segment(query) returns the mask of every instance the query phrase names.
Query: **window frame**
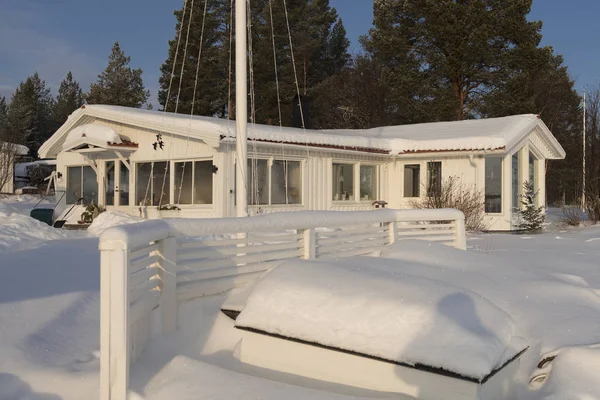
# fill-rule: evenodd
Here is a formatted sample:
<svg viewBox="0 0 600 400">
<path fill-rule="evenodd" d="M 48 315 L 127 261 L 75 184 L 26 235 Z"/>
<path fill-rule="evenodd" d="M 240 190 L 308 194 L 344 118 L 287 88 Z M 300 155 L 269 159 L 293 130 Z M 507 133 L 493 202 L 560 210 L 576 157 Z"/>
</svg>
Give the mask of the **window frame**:
<svg viewBox="0 0 600 400">
<path fill-rule="evenodd" d="M 432 181 L 431 179 L 430 172 L 434 168 L 430 168 L 430 164 L 439 164 L 439 195 L 441 195 L 443 190 L 443 162 L 440 160 L 430 160 L 426 162 L 426 174 L 427 172 L 426 181 L 426 196 L 431 197 L 436 194 L 432 190 L 432 184 L 431 186 Z"/>
<path fill-rule="evenodd" d="M 379 169 L 379 165 L 370 163 L 366 163 L 358 162 L 358 183 L 359 181 L 358 190 L 358 198 L 359 198 L 358 202 L 363 203 L 372 203 L 375 201 L 379 200 L 380 194 L 380 184 L 379 180 L 380 174 Z M 373 194 L 373 198 L 365 200 L 361 197 L 360 193 L 361 189 L 361 181 L 360 183 L 361 175 L 361 171 L 362 167 L 367 167 L 375 169 L 375 190 Z"/>
<path fill-rule="evenodd" d="M 360 185 L 360 178 L 357 174 L 357 168 L 361 163 L 356 161 L 338 160 L 332 160 L 330 165 L 331 165 L 330 171 L 331 181 L 329 196 L 330 200 L 335 204 L 341 204 L 339 205 L 354 203 L 358 203 L 357 198 L 359 196 L 356 192 L 356 186 L 357 180 Z M 341 165 L 352 166 L 352 189 L 353 193 L 352 197 L 347 200 L 338 200 L 334 199 L 333 179 L 334 165 Z"/>
<path fill-rule="evenodd" d="M 299 206 L 304 206 L 304 189 L 305 185 L 304 178 L 304 160 L 298 159 L 285 158 L 275 157 L 270 157 L 268 164 L 268 175 L 269 197 L 268 196 L 269 204 L 267 205 L 274 207 Z M 287 197 L 286 195 L 285 203 L 273 204 L 273 166 L 276 161 L 278 161 L 286 163 L 290 163 L 294 162 L 299 164 L 300 176 L 299 180 L 300 184 L 300 203 L 288 203 L 289 193 Z M 288 189 L 289 187 L 289 181 L 287 176 L 285 181 L 288 182 Z M 289 171 L 289 169 L 285 170 L 283 171 Z"/>
<path fill-rule="evenodd" d="M 166 160 L 163 159 L 159 160 L 136 160 L 133 164 L 130 160 L 130 165 L 132 165 L 134 170 L 134 183 L 135 187 L 134 200 L 134 204 L 136 207 L 140 206 L 140 202 L 138 202 L 138 181 L 139 175 L 138 166 L 141 164 L 146 164 L 169 163 L 168 173 L 169 179 L 169 184 L 167 193 L 169 196 L 168 200 L 172 200 L 174 196 L 173 165 L 172 166 L 173 160 Z M 141 207 L 159 207 L 159 204 L 145 204 Z M 150 189 L 148 193 L 151 195 L 153 192 L 153 182 Z M 173 204 L 169 201 L 161 204 L 162 205 Z M 151 176 L 150 179 L 154 179 Z M 131 170 L 130 173 L 131 176 Z"/>
<path fill-rule="evenodd" d="M 77 164 L 73 165 L 66 165 L 65 168 L 66 168 L 65 175 L 66 183 L 65 187 L 69 190 L 69 168 L 79 168 L 81 172 L 80 173 L 80 179 L 81 197 L 84 193 L 84 174 L 83 169 L 87 167 L 91 169 L 95 173 L 96 177 L 96 183 L 97 191 L 95 200 L 94 204 L 99 205 L 100 195 L 100 190 L 102 190 L 101 184 L 98 181 L 98 174 L 96 170 L 92 166 L 88 164 Z M 65 200 L 67 205 L 76 205 L 78 198 L 75 203 L 68 203 L 65 195 Z"/>
<path fill-rule="evenodd" d="M 421 198 L 421 175 L 422 163 L 412 163 L 410 164 L 404 164 L 403 167 L 403 198 L 412 199 Z M 418 171 L 418 179 L 416 185 L 416 191 L 417 191 L 416 195 L 410 196 L 406 195 L 406 167 L 417 167 L 416 170 Z M 416 168 L 410 168 L 414 171 L 415 169 Z M 414 178 L 414 172 L 413 173 Z"/>
<path fill-rule="evenodd" d="M 505 156 L 489 156 L 484 158 L 484 213 L 487 215 L 504 215 L 504 206 L 503 204 L 505 196 L 504 189 L 504 166 Z M 487 209 L 487 161 L 489 159 L 500 159 L 500 212 L 488 212 Z M 511 159 L 511 166 L 512 164 L 512 157 Z M 512 171 L 511 176 L 512 178 Z"/>
<path fill-rule="evenodd" d="M 215 201 L 215 182 L 214 173 L 210 172 L 213 174 L 211 185 L 212 183 L 212 194 L 211 203 L 195 203 L 195 194 L 194 190 L 195 186 L 195 162 L 211 162 L 211 165 L 214 166 L 214 160 L 211 156 L 207 158 L 199 158 L 179 159 L 171 161 L 171 167 L 170 171 L 172 186 L 171 194 L 174 200 L 176 200 L 176 194 L 177 194 L 175 169 L 177 164 L 191 164 L 192 174 L 192 186 L 191 190 L 192 199 L 192 203 L 180 204 L 174 202 L 174 204 L 181 208 L 196 208 L 200 207 L 209 208 L 213 208 Z"/>
</svg>

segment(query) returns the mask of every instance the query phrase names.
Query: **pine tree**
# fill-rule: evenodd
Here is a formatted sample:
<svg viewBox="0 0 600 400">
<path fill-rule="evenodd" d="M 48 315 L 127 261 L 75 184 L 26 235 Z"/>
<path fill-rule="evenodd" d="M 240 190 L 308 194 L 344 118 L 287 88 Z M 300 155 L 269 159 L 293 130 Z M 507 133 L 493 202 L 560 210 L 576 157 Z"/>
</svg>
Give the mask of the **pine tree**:
<svg viewBox="0 0 600 400">
<path fill-rule="evenodd" d="M 350 44 L 341 18 L 339 18 L 331 30 L 328 37 L 325 64 L 327 76 L 332 76 L 341 73 L 348 65 L 351 58 L 348 52 Z"/>
<path fill-rule="evenodd" d="M 74 80 L 71 72 L 69 71 L 66 77 L 61 83 L 53 112 L 54 121 L 57 127 L 62 125 L 66 121 L 70 114 L 82 106 L 83 102 L 83 94 L 78 82 Z"/>
<path fill-rule="evenodd" d="M 45 81 L 41 80 L 37 72 L 33 76 L 29 77 L 18 86 L 13 95 L 8 112 L 8 128 L 11 134 L 20 143 L 25 145 L 29 148 L 31 156 L 36 156 L 38 150 L 42 143 L 50 137 L 53 132 L 52 110 L 54 106 L 54 100 L 50 93 L 50 89 L 46 88 Z"/>
<path fill-rule="evenodd" d="M 485 96 L 489 93 L 503 88 L 503 84 L 526 63 L 541 41 L 541 22 L 526 20 L 533 0 L 477 0 L 471 1 L 429 0 L 385 1 L 379 0 L 374 3 L 374 27 L 363 41 L 366 51 L 384 67 L 383 79 L 395 90 L 390 100 L 390 110 L 406 110 L 402 119 L 414 122 L 454 119 L 461 120 L 478 116 L 481 107 L 485 105 Z"/>
<path fill-rule="evenodd" d="M 0 134 L 5 135 L 7 131 L 8 125 L 8 106 L 6 102 L 6 98 L 4 97 L 0 97 Z"/>
<path fill-rule="evenodd" d="M 189 114 L 194 100 L 194 92 L 200 47 L 202 48 L 194 107 L 194 115 L 223 116 L 227 113 L 227 97 L 229 57 L 228 58 L 230 32 L 232 28 L 229 24 L 230 8 L 230 0 L 208 0 L 206 17 L 203 22 L 205 1 L 197 1 L 193 3 L 195 9 L 191 10 L 191 1 L 186 3 L 186 9 L 181 9 L 174 12 L 176 19 L 176 30 L 174 39 L 169 42 L 169 50 L 167 58 L 160 68 L 162 74 L 159 80 L 160 89 L 158 93 L 158 99 L 161 106 L 172 113 L 177 107 L 177 112 Z M 180 84 L 184 52 L 186 56 L 182 79 Z M 186 47 L 186 42 L 188 26 L 190 27 L 189 40 Z M 204 33 L 202 33 L 202 25 L 204 21 Z M 200 46 L 201 37 L 204 43 Z M 180 33 L 182 38 L 178 41 Z M 177 52 L 177 60 L 174 59 Z"/>
<path fill-rule="evenodd" d="M 533 183 L 526 181 L 523 184 L 523 195 L 520 195 L 521 198 L 520 203 L 522 204 L 523 208 L 518 211 L 521 221 L 517 226 L 519 228 L 532 233 L 536 233 L 542 230 L 545 219 L 544 206 L 537 207 L 535 204 L 539 192 L 535 190 Z"/>
<path fill-rule="evenodd" d="M 101 104 L 114 105 L 139 108 L 144 105 L 150 96 L 149 91 L 144 88 L 142 77 L 143 69 L 133 69 L 129 66 L 131 58 L 125 55 L 121 49 L 119 43 L 115 41 L 108 61 L 108 65 L 104 71 L 98 76 L 98 81 L 90 85 L 90 91 L 86 97 L 86 101 L 91 104 Z"/>
</svg>

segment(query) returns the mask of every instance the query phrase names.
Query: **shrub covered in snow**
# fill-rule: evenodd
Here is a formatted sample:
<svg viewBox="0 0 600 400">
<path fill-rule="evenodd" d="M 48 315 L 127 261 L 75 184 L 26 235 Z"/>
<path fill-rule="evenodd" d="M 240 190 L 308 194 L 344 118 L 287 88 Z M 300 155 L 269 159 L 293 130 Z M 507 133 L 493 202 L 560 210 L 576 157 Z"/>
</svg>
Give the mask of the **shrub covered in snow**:
<svg viewBox="0 0 600 400">
<path fill-rule="evenodd" d="M 116 226 L 135 223 L 143 221 L 143 219 L 138 217 L 132 216 L 123 212 L 115 211 L 107 211 L 100 214 L 94 219 L 92 223 L 88 228 L 88 232 L 94 235 L 99 236 L 105 231 L 110 228 Z"/>
</svg>

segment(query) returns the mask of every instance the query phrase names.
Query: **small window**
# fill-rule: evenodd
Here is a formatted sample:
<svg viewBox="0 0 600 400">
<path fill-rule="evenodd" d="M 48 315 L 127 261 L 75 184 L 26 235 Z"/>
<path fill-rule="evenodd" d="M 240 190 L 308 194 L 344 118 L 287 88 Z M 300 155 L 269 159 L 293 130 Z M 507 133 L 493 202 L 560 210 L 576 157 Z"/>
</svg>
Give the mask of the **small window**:
<svg viewBox="0 0 600 400">
<path fill-rule="evenodd" d="M 519 195 L 521 187 L 519 179 L 519 171 L 520 167 L 519 162 L 519 152 L 514 153 L 511 159 L 512 167 L 512 208 L 516 209 L 519 208 Z"/>
<path fill-rule="evenodd" d="M 428 187 L 427 185 L 428 196 L 440 196 L 442 191 L 442 166 L 441 162 L 427 162 L 428 174 Z"/>
<path fill-rule="evenodd" d="M 268 173 L 268 164 L 267 160 L 261 159 L 250 159 L 246 162 L 248 163 L 247 174 L 248 172 L 247 181 L 247 199 L 248 205 L 267 205 L 269 200 Z"/>
<path fill-rule="evenodd" d="M 121 160 L 120 165 L 119 193 L 120 205 L 125 206 L 129 205 L 129 170 Z"/>
<path fill-rule="evenodd" d="M 485 213 L 502 213 L 502 157 L 489 157 L 485 159 Z"/>
<path fill-rule="evenodd" d="M 536 175 L 537 159 L 530 151 L 529 156 L 529 181 L 533 186 L 534 190 L 537 190 L 536 179 Z"/>
<path fill-rule="evenodd" d="M 420 165 L 416 164 L 412 165 L 404 165 L 404 197 L 410 198 L 411 197 L 420 197 Z"/>
<path fill-rule="evenodd" d="M 377 166 L 360 165 L 360 201 L 369 201 L 376 200 L 378 195 L 377 184 Z"/>
<path fill-rule="evenodd" d="M 154 162 L 152 163 L 136 163 L 136 204 L 140 205 L 157 206 L 171 203 L 170 194 L 170 175 L 167 162 Z"/>
<path fill-rule="evenodd" d="M 301 204 L 302 200 L 302 190 L 301 167 L 301 163 L 298 161 L 294 161 L 274 160 L 271 169 L 271 204 Z"/>
<path fill-rule="evenodd" d="M 333 174 L 332 178 L 333 184 L 333 201 L 354 201 L 354 165 L 350 164 L 338 164 L 334 163 L 332 168 Z"/>
<path fill-rule="evenodd" d="M 115 161 L 107 161 L 105 164 L 105 206 L 111 206 L 115 204 Z"/>
<path fill-rule="evenodd" d="M 175 183 L 175 201 L 179 204 L 212 204 L 212 188 L 213 182 L 212 165 L 212 161 L 189 161 L 185 162 L 179 162 L 175 163 L 174 173 Z"/>
</svg>

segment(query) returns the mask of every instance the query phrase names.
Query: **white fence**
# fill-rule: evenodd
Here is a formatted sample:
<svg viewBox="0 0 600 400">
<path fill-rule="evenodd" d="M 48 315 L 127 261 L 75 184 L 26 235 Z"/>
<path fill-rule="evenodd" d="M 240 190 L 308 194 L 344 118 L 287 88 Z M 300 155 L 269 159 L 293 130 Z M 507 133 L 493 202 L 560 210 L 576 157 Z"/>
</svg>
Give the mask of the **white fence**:
<svg viewBox="0 0 600 400">
<path fill-rule="evenodd" d="M 223 292 L 255 280 L 267 271 L 287 259 L 330 259 L 375 253 L 383 247 L 404 239 L 417 239 L 437 241 L 462 249 L 466 247 L 463 214 L 456 210 L 384 210 L 341 212 L 310 211 L 281 213 L 244 218 L 153 220 L 109 229 L 100 239 L 101 263 L 101 400 L 126 400 L 130 365 L 140 357 L 150 336 L 152 318 L 160 318 L 163 334 L 176 330 L 178 302 Z"/>
</svg>

